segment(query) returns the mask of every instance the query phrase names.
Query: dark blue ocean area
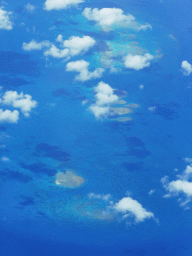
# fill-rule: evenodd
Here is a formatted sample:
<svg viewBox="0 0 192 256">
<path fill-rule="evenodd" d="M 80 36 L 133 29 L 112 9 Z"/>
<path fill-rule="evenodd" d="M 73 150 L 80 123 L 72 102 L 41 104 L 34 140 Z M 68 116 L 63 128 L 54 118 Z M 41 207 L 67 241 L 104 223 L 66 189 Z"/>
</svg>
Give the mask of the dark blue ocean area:
<svg viewBox="0 0 192 256">
<path fill-rule="evenodd" d="M 192 2 L 188 0 L 102 0 L 47 0 L 19 1 L 7 0 L 0 3 L 0 30 L 1 38 L 0 63 L 0 256 L 168 256 L 192 256 L 192 131 Z"/>
</svg>

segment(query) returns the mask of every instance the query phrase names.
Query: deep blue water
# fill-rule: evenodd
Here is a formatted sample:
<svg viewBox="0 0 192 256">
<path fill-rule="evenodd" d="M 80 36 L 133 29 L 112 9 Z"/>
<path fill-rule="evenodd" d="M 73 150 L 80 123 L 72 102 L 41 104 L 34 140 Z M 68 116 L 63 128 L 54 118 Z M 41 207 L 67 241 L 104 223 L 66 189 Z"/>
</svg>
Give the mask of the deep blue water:
<svg viewBox="0 0 192 256">
<path fill-rule="evenodd" d="M 21 112 L 17 124 L 4 122 L 0 124 L 1 154 L 0 189 L 0 255 L 26 256 L 55 255 L 114 255 L 145 256 L 163 255 L 188 256 L 192 253 L 191 236 L 192 221 L 190 209 L 186 210 L 179 205 L 178 199 L 186 197 L 182 195 L 164 199 L 166 192 L 160 181 L 162 177 L 169 176 L 170 180 L 175 180 L 177 174 L 181 174 L 186 168 L 185 157 L 192 158 L 191 114 L 192 108 L 191 99 L 192 95 L 191 76 L 184 76 L 181 70 L 181 61 L 186 60 L 192 64 L 191 42 L 192 38 L 192 5 L 190 1 L 177 1 L 137 0 L 102 1 L 90 0 L 68 10 L 50 11 L 43 10 L 44 1 L 32 1 L 37 10 L 31 13 L 26 11 L 26 1 L 16 2 L 9 0 L 6 5 L 2 3 L 6 10 L 12 12 L 13 30 L 1 30 L 0 77 L 1 94 L 11 90 L 28 94 L 39 104 L 30 112 L 30 118 L 25 118 Z M 110 44 L 116 63 L 116 67 L 122 69 L 116 73 L 110 73 L 108 68 L 102 77 L 84 82 L 73 80 L 77 73 L 65 71 L 66 63 L 62 59 L 46 58 L 42 50 L 26 52 L 22 48 L 23 42 L 29 42 L 33 39 L 39 42 L 46 40 L 53 42 L 60 33 L 66 41 L 70 36 L 89 35 L 97 41 L 96 45 L 83 55 L 74 56 L 67 62 L 83 59 L 89 62 L 92 69 L 99 67 L 100 52 L 108 50 Z M 105 118 L 97 120 L 88 108 L 94 100 L 93 89 L 100 81 L 104 81 L 120 93 L 127 92 L 123 100 L 140 105 L 130 115 L 132 121 L 120 122 L 112 118 Z M 93 22 L 89 22 L 81 14 L 85 7 L 96 8 L 121 8 L 125 14 L 132 13 L 141 24 L 150 23 L 154 29 L 138 32 L 124 28 L 118 28 L 108 32 L 103 31 Z M 116 215 L 108 219 L 102 218 L 102 211 L 108 208 L 108 203 L 101 200 L 92 200 L 88 197 L 89 193 L 112 195 L 112 200 L 116 202 L 128 195 L 139 202 L 144 208 L 153 213 L 156 219 L 147 219 L 143 222 L 137 223 L 131 218 L 129 222 Z M 138 71 L 125 69 L 120 63 L 120 54 L 126 55 L 131 51 L 138 52 L 142 49 L 148 50 L 151 55 L 160 55 L 149 67 Z M 73 170 L 85 179 L 83 186 L 74 189 L 64 188 L 55 184 L 55 176 L 58 171 Z M 130 34 L 136 34 L 136 39 L 130 39 Z M 144 90 L 139 89 L 140 84 L 144 84 Z M 89 100 L 84 106 L 82 100 Z M 148 194 L 150 190 L 155 190 L 153 194 Z M 9 161 L 2 161 L 5 156 Z M 125 48 L 124 53 L 119 52 Z M 178 172 L 173 171 L 177 168 Z"/>
</svg>

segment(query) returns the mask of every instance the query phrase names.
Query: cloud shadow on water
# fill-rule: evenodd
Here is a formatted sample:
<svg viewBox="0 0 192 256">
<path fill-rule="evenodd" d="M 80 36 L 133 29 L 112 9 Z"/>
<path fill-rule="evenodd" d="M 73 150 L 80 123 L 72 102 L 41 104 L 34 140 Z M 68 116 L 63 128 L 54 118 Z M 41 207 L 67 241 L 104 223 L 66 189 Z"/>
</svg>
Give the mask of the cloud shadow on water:
<svg viewBox="0 0 192 256">
<path fill-rule="evenodd" d="M 7 76 L 0 76 L 0 86 L 6 87 L 4 88 L 7 89 L 13 89 L 18 87 L 21 86 L 28 84 L 29 84 L 31 83 L 21 78 L 11 78 Z"/>
<path fill-rule="evenodd" d="M 46 143 L 40 143 L 38 144 L 37 145 L 35 151 L 33 155 L 36 156 L 42 157 L 47 157 L 60 161 L 69 161 L 70 155 L 71 154 L 69 154 L 61 149 L 61 148 L 57 146 L 53 146 Z"/>
<path fill-rule="evenodd" d="M 13 180 L 18 181 L 23 183 L 27 183 L 31 181 L 32 181 L 32 177 L 29 176 L 22 173 L 18 171 L 13 171 L 9 169 L 5 169 L 1 171 L 0 174 L 0 178 L 3 178 L 1 179 L 5 181 L 9 180 Z"/>
<path fill-rule="evenodd" d="M 47 168 L 47 166 L 46 165 L 42 163 L 26 164 L 21 162 L 20 165 L 23 168 L 29 170 L 35 174 L 44 174 L 48 176 L 53 176 L 58 172 L 54 169 L 51 169 Z"/>
<path fill-rule="evenodd" d="M 36 203 L 35 202 L 33 197 L 26 196 L 22 196 L 20 197 L 24 200 L 18 204 L 20 205 L 23 206 L 32 206 Z"/>
<path fill-rule="evenodd" d="M 36 77 L 40 75 L 39 69 L 36 62 L 34 61 L 29 60 L 30 58 L 30 56 L 26 54 L 24 54 L 8 51 L 10 52 L 0 52 L 0 72 L 6 74 L 16 75 L 17 74 L 21 74 L 29 76 Z"/>
<path fill-rule="evenodd" d="M 178 104 L 174 103 L 169 103 L 165 104 L 157 104 L 153 106 L 155 107 L 153 113 L 157 115 L 161 116 L 166 120 L 172 120 L 178 117 L 177 112 Z"/>
<path fill-rule="evenodd" d="M 134 171 L 140 171 L 143 167 L 143 162 L 125 162 L 124 165 L 127 170 L 131 172 Z"/>
</svg>

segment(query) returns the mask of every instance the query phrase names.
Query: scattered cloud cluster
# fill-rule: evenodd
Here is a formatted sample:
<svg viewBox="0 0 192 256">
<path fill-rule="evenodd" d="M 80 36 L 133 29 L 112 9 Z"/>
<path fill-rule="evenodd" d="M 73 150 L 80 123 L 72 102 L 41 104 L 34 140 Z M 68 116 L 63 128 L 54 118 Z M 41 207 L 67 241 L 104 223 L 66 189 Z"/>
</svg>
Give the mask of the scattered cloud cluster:
<svg viewBox="0 0 192 256">
<path fill-rule="evenodd" d="M 131 28 L 138 30 L 145 30 L 149 28 L 152 28 L 151 25 L 147 24 L 148 25 L 140 25 L 135 21 L 135 17 L 133 15 L 129 14 L 126 15 L 124 14 L 122 9 L 118 8 L 104 8 L 99 10 L 98 8 L 90 9 L 92 8 L 85 8 L 83 12 L 82 13 L 88 20 L 95 21 L 97 26 L 98 25 L 101 26 L 102 29 L 106 31 L 108 31 L 112 29 L 112 26 L 117 25 L 118 25 Z"/>
<path fill-rule="evenodd" d="M 75 76 L 75 79 L 83 82 L 86 81 L 97 78 L 100 78 L 102 75 L 104 71 L 104 69 L 102 68 L 97 68 L 92 72 L 88 70 L 90 63 L 86 61 L 82 60 L 77 60 L 79 61 L 75 61 L 67 63 L 66 67 L 66 71 L 78 72 L 80 74 Z"/>
<path fill-rule="evenodd" d="M 93 111 L 94 116 L 97 118 L 99 118 L 110 115 L 110 114 L 112 111 L 110 105 L 118 101 L 119 97 L 115 94 L 114 93 L 114 89 L 109 85 L 101 81 L 101 82 L 98 83 L 97 87 L 94 88 L 95 96 L 95 103 L 92 104 L 89 108 L 92 113 Z"/>
<path fill-rule="evenodd" d="M 154 59 L 154 56 L 148 53 L 147 53 L 143 55 L 135 55 L 129 54 L 125 57 L 125 61 L 124 63 L 126 68 L 137 70 L 137 71 L 150 66 L 150 62 Z"/>
<path fill-rule="evenodd" d="M 22 50 L 29 51 L 36 50 L 40 50 L 45 47 L 49 47 L 50 46 L 50 42 L 49 41 L 45 41 L 38 43 L 34 40 L 32 40 L 28 43 L 25 43 L 24 41 L 22 48 L 24 49 Z"/>
<path fill-rule="evenodd" d="M 182 70 L 184 75 L 187 76 L 189 76 L 192 72 L 192 66 L 189 62 L 185 61 L 183 61 L 181 65 Z"/>
<path fill-rule="evenodd" d="M 88 36 L 79 37 L 77 36 L 72 36 L 67 40 L 63 40 L 63 39 L 62 35 L 58 35 L 56 39 L 57 42 L 61 43 L 61 49 L 57 47 L 52 43 L 46 40 L 46 41 L 39 42 L 39 43 L 34 40 L 31 40 L 31 42 L 27 43 L 24 42 L 22 47 L 24 51 L 41 50 L 44 48 L 46 48 L 45 52 L 44 50 L 44 55 L 47 56 L 51 56 L 55 58 L 69 58 L 87 52 L 90 48 L 94 46 L 96 42 L 92 37 Z"/>
<path fill-rule="evenodd" d="M 67 9 L 68 8 L 72 6 L 74 6 L 80 3 L 82 3 L 85 1 L 83 0 L 46 0 L 45 4 L 44 5 L 44 9 L 48 11 L 55 10 Z"/>
<path fill-rule="evenodd" d="M 0 99 L 0 105 L 5 105 L 20 109 L 20 110 L 24 115 L 25 117 L 29 117 L 29 112 L 30 114 L 31 110 L 37 106 L 37 103 L 34 99 L 33 101 L 31 95 L 25 94 L 24 95 L 22 91 L 19 95 L 16 91 L 7 91 Z M 15 123 L 19 120 L 19 112 L 18 110 L 14 110 L 12 111 L 7 109 L 7 110 L 0 109 L 0 122 L 4 122 Z"/>
<path fill-rule="evenodd" d="M 135 222 L 139 223 L 144 221 L 147 219 L 154 218 L 155 220 L 155 217 L 153 213 L 146 210 L 138 201 L 133 199 L 129 196 L 121 199 L 117 202 L 116 203 L 110 199 L 113 197 L 109 194 L 99 194 L 91 193 L 89 194 L 88 195 L 89 199 L 94 199 L 101 200 L 105 201 L 106 207 L 103 211 L 102 213 L 104 212 L 106 216 L 110 215 L 117 216 L 120 214 L 121 218 L 121 220 L 130 219 L 134 218 Z"/>
<path fill-rule="evenodd" d="M 13 12 L 9 12 L 3 9 L 5 8 L 1 7 L 0 8 L 0 29 L 11 30 L 13 28 L 13 24 L 11 20 L 10 21 L 10 17 L 12 13 Z"/>
<path fill-rule="evenodd" d="M 181 175 L 176 175 L 177 179 L 172 181 L 169 181 L 169 177 L 167 176 L 166 176 L 161 179 L 161 184 L 162 182 L 163 186 L 168 193 L 165 195 L 163 196 L 166 198 L 174 196 L 184 195 L 185 196 L 185 200 L 182 200 L 181 198 L 177 201 L 181 201 L 180 206 L 185 206 L 187 209 L 186 204 L 191 201 L 192 197 L 192 182 L 190 181 L 192 177 L 192 167 L 191 165 L 187 165 L 186 169 L 184 171 Z"/>
</svg>

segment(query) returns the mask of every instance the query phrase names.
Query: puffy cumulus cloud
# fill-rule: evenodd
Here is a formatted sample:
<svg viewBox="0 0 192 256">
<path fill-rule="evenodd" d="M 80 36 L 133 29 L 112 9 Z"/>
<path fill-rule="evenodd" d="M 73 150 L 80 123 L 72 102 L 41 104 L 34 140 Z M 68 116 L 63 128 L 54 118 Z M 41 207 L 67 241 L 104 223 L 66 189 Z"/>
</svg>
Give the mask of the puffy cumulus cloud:
<svg viewBox="0 0 192 256">
<path fill-rule="evenodd" d="M 5 8 L 1 7 L 0 8 L 0 29 L 11 30 L 13 28 L 13 24 L 11 20 L 10 21 L 10 17 L 12 13 L 13 12 L 9 12 L 3 9 Z"/>
<path fill-rule="evenodd" d="M 126 68 L 137 70 L 137 71 L 150 66 L 150 62 L 154 59 L 154 56 L 148 53 L 147 53 L 143 55 L 135 55 L 129 54 L 125 57 L 125 61 L 124 64 Z"/>
<path fill-rule="evenodd" d="M 94 114 L 95 118 L 98 118 L 96 119 L 109 115 L 110 113 L 110 107 L 106 106 L 91 105 L 89 108 L 90 111 Z"/>
<path fill-rule="evenodd" d="M 52 45 L 50 49 L 46 50 L 44 53 L 44 55 L 59 58 L 76 56 L 76 55 L 87 52 L 91 47 L 93 47 L 96 42 L 94 39 L 89 36 L 77 37 L 79 36 L 72 36 L 67 40 L 63 40 L 63 39 L 62 35 L 58 35 L 58 36 L 56 39 L 57 42 L 63 43 L 63 45 L 64 49 L 59 49 L 54 45 Z"/>
<path fill-rule="evenodd" d="M 102 68 L 97 68 L 92 72 L 91 72 L 88 70 L 90 63 L 86 61 L 82 60 L 80 60 L 76 61 L 67 63 L 66 67 L 66 71 L 79 72 L 79 75 L 76 76 L 75 79 L 83 82 L 89 80 L 101 77 L 104 71 L 104 69 Z"/>
<path fill-rule="evenodd" d="M 101 81 L 101 82 L 98 83 L 97 87 L 94 88 L 95 96 L 95 103 L 90 106 L 89 109 L 95 116 L 97 118 L 103 117 L 111 114 L 112 116 L 112 107 L 111 109 L 110 105 L 118 101 L 119 99 L 119 97 L 115 94 L 114 93 L 114 89 L 109 85 Z"/>
<path fill-rule="evenodd" d="M 142 25 L 138 24 L 135 20 L 135 18 L 133 15 L 129 14 L 126 15 L 124 14 L 122 9 L 118 8 L 104 8 L 99 10 L 98 8 L 90 9 L 92 8 L 85 8 L 82 14 L 89 20 L 95 21 L 97 25 L 101 26 L 102 29 L 106 31 L 111 30 L 113 25 L 118 25 L 132 28 L 138 30 L 138 31 L 143 30 L 147 30 L 148 28 L 152 28 L 150 24 Z"/>
<path fill-rule="evenodd" d="M 192 70 L 192 66 L 189 62 L 185 61 L 183 61 L 181 65 L 182 70 L 184 75 L 187 76 L 191 74 Z"/>
<path fill-rule="evenodd" d="M 61 34 L 56 38 L 57 43 L 58 42 L 62 44 L 60 46 L 63 48 L 59 48 L 52 43 L 48 41 L 43 41 L 38 43 L 34 40 L 31 40 L 31 42 L 27 43 L 24 42 L 22 47 L 24 51 L 38 50 L 42 50 L 43 48 L 47 48 L 44 52 L 45 57 L 46 56 L 51 56 L 55 58 L 69 58 L 87 52 L 90 48 L 94 46 L 96 42 L 92 37 L 88 36 L 79 37 L 77 36 L 72 36 L 67 40 L 63 40 L 63 38 Z"/>
<path fill-rule="evenodd" d="M 154 218 L 154 214 L 151 212 L 149 212 L 145 209 L 142 206 L 139 202 L 135 200 L 130 197 L 124 197 L 118 202 L 114 204 L 113 208 L 118 212 L 123 214 L 123 217 L 127 217 L 128 215 L 126 214 L 130 214 L 134 216 L 136 222 L 143 222 L 145 219 Z"/>
<path fill-rule="evenodd" d="M 146 210 L 138 201 L 133 199 L 129 196 L 123 198 L 116 202 L 114 202 L 113 197 L 111 194 L 101 194 L 89 193 L 87 197 L 91 200 L 97 200 L 96 204 L 96 208 L 99 204 L 100 205 L 100 209 L 99 209 L 102 214 L 102 219 L 106 218 L 107 220 L 110 215 L 110 219 L 121 221 L 127 220 L 130 221 L 134 219 L 135 222 L 139 223 L 151 218 L 155 219 L 155 217 L 153 213 L 149 211 Z"/>
<path fill-rule="evenodd" d="M 30 116 L 29 115 L 29 112 L 31 112 L 31 110 L 37 106 L 37 103 L 34 99 L 33 101 L 31 95 L 25 94 L 24 95 L 22 91 L 19 95 L 16 91 L 7 91 L 0 100 L 0 104 L 7 105 L 11 106 L 15 108 L 19 108 L 26 117 Z M 3 111 L 1 112 L 1 116 L 10 116 L 15 120 L 17 121 L 19 116 L 18 113 L 19 112 L 15 110 L 12 112 L 8 110 L 6 110 L 7 112 Z"/>
<path fill-rule="evenodd" d="M 80 54 L 80 53 L 88 51 L 89 49 L 95 45 L 96 41 L 92 38 L 89 36 L 83 36 L 82 38 L 77 36 L 71 36 L 67 41 L 66 39 L 63 43 L 63 46 L 69 50 L 69 55 L 74 56 Z"/>
<path fill-rule="evenodd" d="M 82 3 L 85 1 L 83 0 L 46 0 L 45 4 L 44 5 L 44 9 L 48 11 L 55 10 L 67 9 L 68 8 L 74 5 L 76 5 L 80 3 Z"/>
<path fill-rule="evenodd" d="M 185 200 L 179 199 L 179 201 L 182 201 L 180 205 L 180 206 L 184 206 L 189 202 L 191 201 L 192 197 L 192 183 L 190 180 L 192 177 L 192 167 L 191 165 L 187 165 L 186 169 L 184 171 L 181 175 L 176 175 L 177 179 L 172 181 L 169 181 L 169 177 L 167 176 L 166 176 L 161 179 L 161 184 L 162 182 L 163 186 L 168 193 L 165 195 L 163 196 L 166 198 L 174 196 L 184 195 L 187 199 Z"/>
<path fill-rule="evenodd" d="M 49 41 L 45 41 L 38 43 L 34 40 L 32 40 L 28 43 L 26 43 L 24 42 L 22 46 L 23 50 L 28 51 L 36 50 L 40 50 L 45 47 L 49 47 L 50 46 L 50 42 Z"/>
<path fill-rule="evenodd" d="M 135 20 L 134 16 L 130 14 L 126 15 L 123 14 L 123 10 L 122 10 L 118 8 L 104 8 L 99 10 L 98 8 L 90 9 L 92 8 L 85 8 L 83 12 L 82 13 L 88 20 L 92 20 L 94 21 L 100 26 L 104 29 L 105 29 L 114 25 L 115 24 L 129 24 L 130 22 Z"/>
<path fill-rule="evenodd" d="M 16 110 L 13 111 L 0 109 L 0 122 L 16 123 L 17 123 L 17 122 L 19 119 L 19 112 Z"/>
</svg>

